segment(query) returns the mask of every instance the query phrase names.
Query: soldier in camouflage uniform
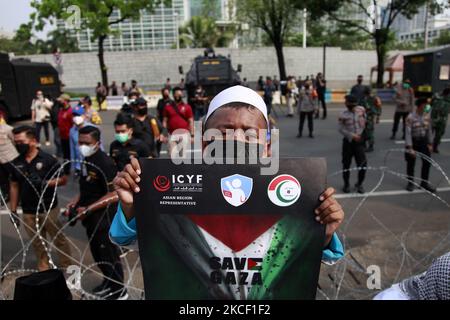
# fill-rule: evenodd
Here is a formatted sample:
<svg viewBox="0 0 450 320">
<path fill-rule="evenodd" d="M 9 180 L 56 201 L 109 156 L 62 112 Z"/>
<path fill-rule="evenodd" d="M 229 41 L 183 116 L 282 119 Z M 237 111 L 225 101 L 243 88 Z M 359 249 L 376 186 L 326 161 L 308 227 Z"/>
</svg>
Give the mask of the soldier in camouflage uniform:
<svg viewBox="0 0 450 320">
<path fill-rule="evenodd" d="M 364 136 L 365 134 L 365 139 L 368 144 L 367 149 L 366 147 L 366 152 L 374 152 L 374 142 L 375 134 L 374 136 L 375 124 L 379 123 L 380 118 L 382 110 L 381 105 L 381 101 L 378 96 L 373 96 L 370 87 L 364 87 L 364 96 L 361 102 L 362 106 L 366 109 L 366 126 Z"/>
<path fill-rule="evenodd" d="M 432 128 L 434 135 L 433 148 L 433 152 L 439 153 L 438 147 L 441 142 L 441 139 L 445 132 L 447 124 L 449 109 L 450 111 L 450 88 L 446 88 L 440 96 L 438 95 L 433 98 L 431 112 Z"/>
</svg>

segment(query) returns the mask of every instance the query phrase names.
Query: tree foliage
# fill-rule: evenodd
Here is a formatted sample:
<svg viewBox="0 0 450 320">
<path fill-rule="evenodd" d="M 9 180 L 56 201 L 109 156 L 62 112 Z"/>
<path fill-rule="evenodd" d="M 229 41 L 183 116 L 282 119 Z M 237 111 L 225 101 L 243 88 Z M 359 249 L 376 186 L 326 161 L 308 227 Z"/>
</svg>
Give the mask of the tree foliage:
<svg viewBox="0 0 450 320">
<path fill-rule="evenodd" d="M 104 61 L 104 50 L 103 45 L 106 38 L 117 33 L 117 30 L 113 27 L 126 20 L 130 20 L 137 19 L 140 15 L 141 10 L 145 10 L 152 11 L 156 5 L 162 2 L 167 3 L 171 1 L 157 0 L 38 0 L 33 0 L 30 5 L 36 10 L 31 17 L 35 25 L 37 30 L 42 30 L 47 23 L 54 24 L 57 19 L 67 20 L 73 16 L 73 12 L 66 10 L 71 6 L 77 6 L 81 15 L 80 28 L 83 30 L 90 29 L 92 32 L 92 40 L 98 42 L 98 54 L 103 84 L 108 86 L 107 68 Z"/>
<path fill-rule="evenodd" d="M 291 0 L 237 0 L 236 3 L 238 15 L 238 19 L 242 22 L 247 22 L 253 27 L 259 28 L 263 30 L 269 42 L 274 46 L 277 56 L 279 71 L 281 80 L 286 80 L 286 72 L 283 49 L 287 37 L 292 28 L 297 22 L 296 20 L 299 16 L 299 11 L 296 7 L 297 3 Z"/>
<path fill-rule="evenodd" d="M 389 46 L 389 42 L 392 38 L 391 31 L 394 22 L 399 16 L 403 16 L 407 18 L 412 18 L 423 6 L 428 5 L 430 14 L 434 14 L 442 10 L 445 5 L 441 1 L 435 0 L 390 0 L 386 2 L 381 2 L 377 0 L 292 0 L 296 5 L 297 9 L 307 7 L 313 17 L 317 18 L 325 15 L 336 22 L 345 27 L 360 31 L 368 35 L 373 41 L 377 53 L 378 67 L 377 86 L 383 86 L 384 63 Z M 356 14 L 362 17 L 359 19 L 355 19 Z"/>
<path fill-rule="evenodd" d="M 235 38 L 236 31 L 234 27 L 232 26 L 225 28 L 217 26 L 216 21 L 212 18 L 198 16 L 194 16 L 183 26 L 179 28 L 180 36 L 180 47 L 201 48 L 225 47 Z"/>
</svg>

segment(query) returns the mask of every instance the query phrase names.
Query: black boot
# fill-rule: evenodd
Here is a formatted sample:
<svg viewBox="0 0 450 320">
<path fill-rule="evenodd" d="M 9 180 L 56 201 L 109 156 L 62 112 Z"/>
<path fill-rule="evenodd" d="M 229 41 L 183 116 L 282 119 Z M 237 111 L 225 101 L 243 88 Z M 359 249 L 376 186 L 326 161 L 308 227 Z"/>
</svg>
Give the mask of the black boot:
<svg viewBox="0 0 450 320">
<path fill-rule="evenodd" d="M 435 153 L 439 153 L 438 147 L 437 143 L 434 143 L 433 146 L 433 152 Z"/>
<path fill-rule="evenodd" d="M 345 184 L 343 188 L 343 192 L 348 194 L 349 193 L 351 192 L 349 183 L 345 183 Z"/>
<path fill-rule="evenodd" d="M 410 192 L 414 191 L 415 187 L 415 186 L 412 182 L 408 182 L 406 189 L 406 190 Z"/>
<path fill-rule="evenodd" d="M 364 194 L 365 192 L 365 190 L 362 184 L 356 184 L 355 187 L 357 192 L 361 194 Z"/>
<path fill-rule="evenodd" d="M 429 184 L 428 182 L 424 181 L 421 183 L 421 187 L 426 190 L 432 193 L 435 193 L 436 192 L 436 188 Z"/>
</svg>

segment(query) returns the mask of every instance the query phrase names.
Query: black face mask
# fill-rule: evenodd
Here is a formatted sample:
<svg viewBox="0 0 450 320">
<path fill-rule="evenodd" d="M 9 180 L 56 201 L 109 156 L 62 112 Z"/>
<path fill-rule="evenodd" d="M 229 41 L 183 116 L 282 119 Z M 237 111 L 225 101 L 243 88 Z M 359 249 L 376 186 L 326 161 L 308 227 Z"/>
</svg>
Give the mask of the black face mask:
<svg viewBox="0 0 450 320">
<path fill-rule="evenodd" d="M 264 145 L 259 143 L 252 143 L 235 140 L 224 140 L 222 143 L 222 158 L 225 159 L 245 160 L 245 163 L 249 163 L 249 159 L 261 159 L 264 149 Z M 217 148 L 217 144 L 212 144 L 212 141 L 209 141 L 204 154 L 207 156 L 211 155 L 212 158 L 219 157 L 219 154 L 216 155 Z M 213 148 L 214 147 L 209 153 L 208 148 Z"/>
<path fill-rule="evenodd" d="M 20 155 L 26 155 L 28 152 L 30 148 L 30 145 L 28 144 L 17 144 L 16 147 L 17 150 Z"/>
<path fill-rule="evenodd" d="M 141 116 L 147 115 L 148 111 L 148 108 L 146 107 L 142 108 L 137 108 L 137 114 Z"/>
<path fill-rule="evenodd" d="M 180 97 L 175 97 L 174 100 L 178 103 L 182 101 L 182 98 Z"/>
</svg>

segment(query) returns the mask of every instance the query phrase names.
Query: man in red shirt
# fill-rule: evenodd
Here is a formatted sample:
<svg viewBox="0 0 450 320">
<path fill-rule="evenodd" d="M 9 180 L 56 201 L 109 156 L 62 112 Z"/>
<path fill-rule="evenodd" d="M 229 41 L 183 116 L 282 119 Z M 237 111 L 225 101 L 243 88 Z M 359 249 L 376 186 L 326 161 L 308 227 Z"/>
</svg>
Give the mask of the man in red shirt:
<svg viewBox="0 0 450 320">
<path fill-rule="evenodd" d="M 58 101 L 62 106 L 58 114 L 58 125 L 60 136 L 61 144 L 63 155 L 64 160 L 70 160 L 70 130 L 73 124 L 73 120 L 72 109 L 70 105 L 70 96 L 66 94 L 62 94 L 58 99 Z M 70 165 L 66 165 L 63 171 L 67 174 L 70 174 Z"/>
<path fill-rule="evenodd" d="M 190 137 L 193 137 L 194 131 L 194 121 L 192 109 L 190 105 L 186 103 L 184 103 L 182 99 L 183 93 L 182 88 L 176 87 L 173 91 L 174 102 L 166 105 L 163 110 L 163 127 L 166 128 L 171 136 L 169 140 L 169 151 L 170 155 L 174 146 L 184 139 L 186 139 L 190 141 Z"/>
</svg>

